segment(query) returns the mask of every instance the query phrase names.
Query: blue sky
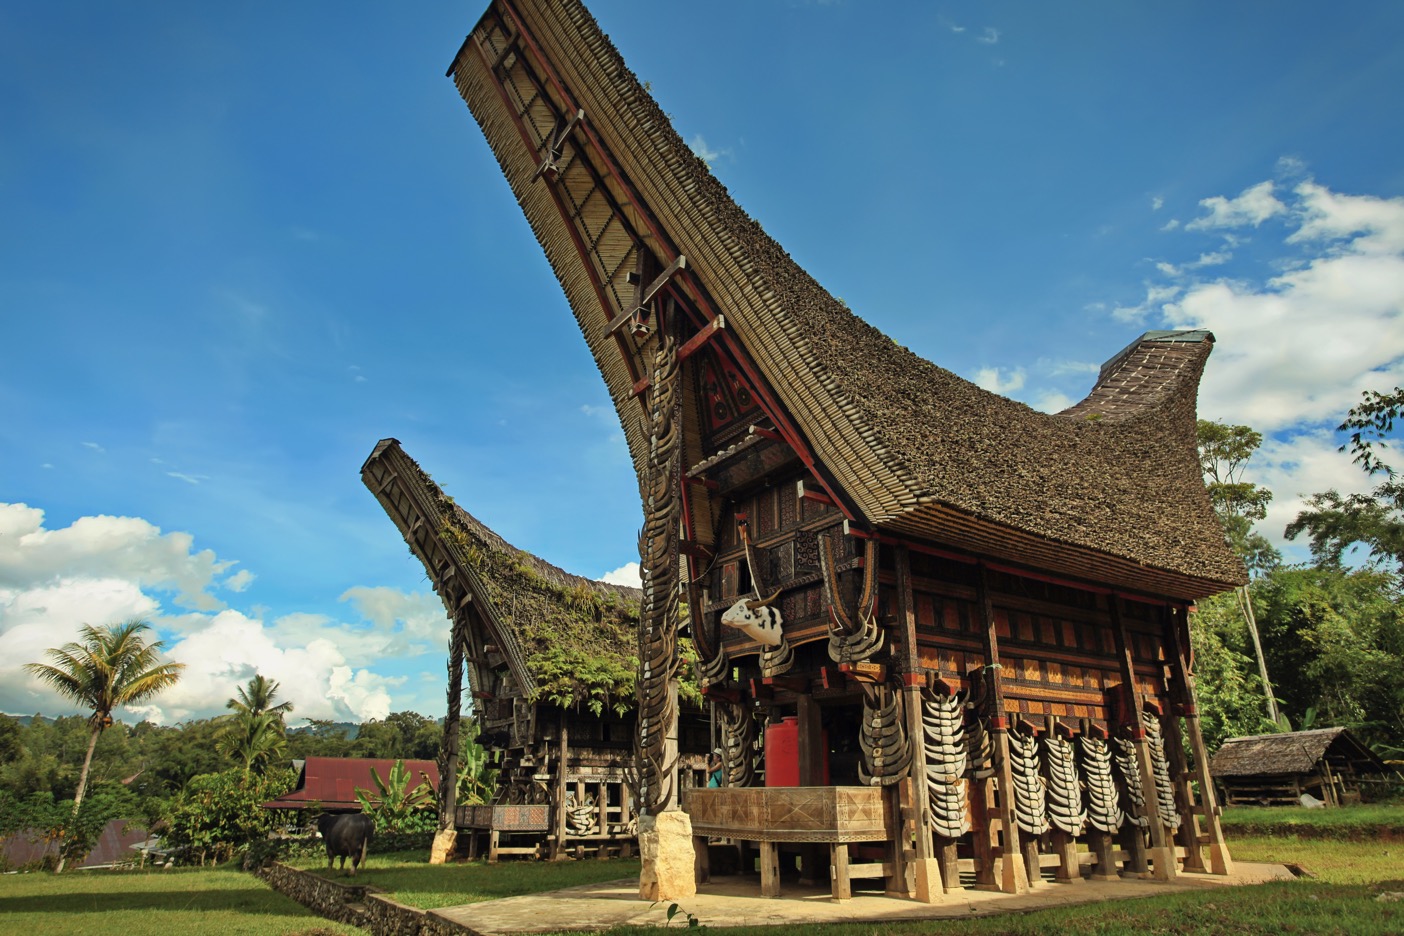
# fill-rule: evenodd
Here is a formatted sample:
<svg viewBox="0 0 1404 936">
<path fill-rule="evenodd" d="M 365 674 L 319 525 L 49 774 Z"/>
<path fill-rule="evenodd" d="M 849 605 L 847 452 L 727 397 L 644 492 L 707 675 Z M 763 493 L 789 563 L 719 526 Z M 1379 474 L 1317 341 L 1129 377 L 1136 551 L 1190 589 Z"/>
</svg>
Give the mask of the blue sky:
<svg viewBox="0 0 1404 936">
<path fill-rule="evenodd" d="M 485 3 L 109 4 L 53 2 L 0 7 L 0 609 L 0 711 L 65 711 L 17 668 L 88 624 L 147 615 L 191 676 L 145 713 L 168 721 L 213 714 L 255 668 L 280 681 L 302 715 L 360 719 L 402 709 L 441 714 L 445 620 L 420 567 L 359 479 L 358 467 L 380 437 L 396 436 L 457 500 L 513 543 L 577 573 L 600 577 L 635 560 L 639 510 L 634 479 L 608 397 L 550 271 L 477 128 L 443 72 Z M 1278 492 L 1264 532 L 1277 538 L 1306 493 L 1364 486 L 1329 432 L 1364 389 L 1390 389 L 1404 371 L 1404 6 L 1391 2 L 1170 5 L 721 0 L 706 5 L 597 0 L 589 6 L 678 128 L 745 208 L 833 293 L 902 344 L 971 380 L 1049 411 L 1084 396 L 1100 364 L 1147 328 L 1209 326 L 1220 339 L 1201 394 L 1201 416 L 1252 424 L 1269 435 L 1253 477 Z"/>
</svg>

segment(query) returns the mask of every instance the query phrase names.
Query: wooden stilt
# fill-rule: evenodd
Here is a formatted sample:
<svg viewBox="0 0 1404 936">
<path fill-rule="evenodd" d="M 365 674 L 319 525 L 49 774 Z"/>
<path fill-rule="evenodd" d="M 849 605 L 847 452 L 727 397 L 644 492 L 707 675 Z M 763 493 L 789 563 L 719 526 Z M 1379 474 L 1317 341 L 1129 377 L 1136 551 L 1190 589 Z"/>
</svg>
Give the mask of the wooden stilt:
<svg viewBox="0 0 1404 936">
<path fill-rule="evenodd" d="M 1056 880 L 1063 883 L 1083 883 L 1076 839 L 1074 836 L 1060 830 L 1053 830 L 1052 839 L 1054 851 L 1059 859 L 1059 865 L 1055 875 Z"/>
<path fill-rule="evenodd" d="M 849 847 L 847 843 L 830 843 L 831 885 L 831 898 L 835 901 L 844 901 L 851 898 L 851 883 L 849 873 Z"/>
<path fill-rule="evenodd" d="M 1108 881 L 1117 879 L 1117 867 L 1114 853 L 1112 836 L 1108 833 L 1097 830 L 1091 830 L 1088 835 L 1090 848 L 1096 860 L 1092 873 L 1092 880 Z"/>
<path fill-rule="evenodd" d="M 776 843 L 771 841 L 761 841 L 759 844 L 760 862 L 761 890 L 762 896 L 769 897 L 780 897 L 780 879 L 779 874 L 778 851 Z"/>
<path fill-rule="evenodd" d="M 1208 756 L 1200 728 L 1195 687 L 1194 675 L 1189 666 L 1187 610 L 1181 608 L 1171 609 L 1167 623 L 1168 638 L 1167 646 L 1172 652 L 1171 663 L 1172 677 L 1177 674 L 1182 681 L 1184 721 L 1193 759 L 1193 775 L 1198 784 L 1210 854 L 1209 871 L 1217 875 L 1232 874 L 1232 862 L 1222 829 L 1216 793 L 1208 768 Z"/>
<path fill-rule="evenodd" d="M 1029 888 L 1030 880 L 1025 863 L 1020 860 L 1020 834 L 1014 818 L 1012 770 L 1010 764 L 1007 732 L 1008 724 L 1004 703 L 995 616 L 988 586 L 988 571 L 981 565 L 977 586 L 977 603 L 981 619 L 990 683 L 990 703 L 993 716 L 989 727 L 992 743 L 995 774 L 993 785 L 996 798 L 989 816 L 998 818 L 1000 842 L 999 890 L 1008 893 L 1021 893 Z"/>
<path fill-rule="evenodd" d="M 1107 600 L 1126 697 L 1129 704 L 1130 730 L 1137 757 L 1142 790 L 1149 820 L 1150 848 L 1147 856 L 1151 862 L 1152 876 L 1158 880 L 1173 880 L 1178 872 L 1172 843 L 1166 837 L 1165 826 L 1160 816 L 1156 782 L 1145 730 L 1140 721 L 1140 714 L 1143 710 L 1142 699 L 1135 680 L 1134 661 L 1120 608 L 1121 597 L 1110 595 Z"/>
<path fill-rule="evenodd" d="M 925 733 L 922 716 L 921 687 L 925 680 L 918 652 L 915 606 L 911 578 L 910 553 L 906 546 L 899 546 L 893 551 L 896 576 L 898 614 L 902 635 L 903 688 L 909 745 L 911 750 L 911 811 L 915 849 L 912 867 L 913 887 L 916 899 L 924 903 L 936 903 L 942 900 L 944 892 L 940 863 L 934 850 L 929 797 L 925 771 L 926 762 Z"/>
</svg>

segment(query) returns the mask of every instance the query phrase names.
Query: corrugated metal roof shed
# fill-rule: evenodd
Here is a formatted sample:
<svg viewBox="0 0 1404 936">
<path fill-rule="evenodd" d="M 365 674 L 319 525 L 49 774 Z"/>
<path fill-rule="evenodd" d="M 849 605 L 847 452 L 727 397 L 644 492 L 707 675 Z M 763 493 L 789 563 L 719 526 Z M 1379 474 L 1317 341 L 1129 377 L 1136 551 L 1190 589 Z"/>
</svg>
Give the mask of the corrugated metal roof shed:
<svg viewBox="0 0 1404 936">
<path fill-rule="evenodd" d="M 375 794 L 378 788 L 371 776 L 372 768 L 382 780 L 387 780 L 396 760 L 387 759 L 308 757 L 303 766 L 296 789 L 262 805 L 266 808 L 281 809 L 301 809 L 316 804 L 330 810 L 360 810 L 360 804 L 355 793 L 357 787 Z M 425 779 L 437 793 L 439 781 L 438 764 L 429 760 L 404 760 L 404 768 L 414 778 L 413 785 Z"/>
</svg>

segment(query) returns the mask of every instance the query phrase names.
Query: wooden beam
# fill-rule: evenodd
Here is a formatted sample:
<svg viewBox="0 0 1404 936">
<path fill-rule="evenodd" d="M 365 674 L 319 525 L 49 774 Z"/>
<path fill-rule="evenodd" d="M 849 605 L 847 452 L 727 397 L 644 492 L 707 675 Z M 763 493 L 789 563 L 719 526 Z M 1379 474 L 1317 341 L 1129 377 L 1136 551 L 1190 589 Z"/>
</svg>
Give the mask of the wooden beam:
<svg viewBox="0 0 1404 936">
<path fill-rule="evenodd" d="M 681 361 L 686 359 L 699 350 L 708 342 L 722 329 L 726 327 L 725 316 L 719 315 L 705 325 L 679 348 L 677 360 Z"/>
<path fill-rule="evenodd" d="M 915 604 L 911 577 L 910 554 L 905 546 L 898 546 L 894 551 L 898 624 L 902 640 L 901 664 L 908 739 L 911 751 L 912 801 L 910 805 L 914 822 L 915 858 L 912 866 L 916 900 L 925 903 L 935 903 L 941 900 L 945 891 L 941 866 L 934 847 L 926 769 L 925 735 L 921 689 L 924 678 L 918 652 Z M 954 842 L 942 842 L 954 849 Z"/>
<path fill-rule="evenodd" d="M 1146 805 L 1151 843 L 1150 857 L 1153 864 L 1152 875 L 1159 880 L 1174 880 L 1177 872 L 1174 848 L 1167 840 L 1164 823 L 1160 815 L 1157 789 L 1147 736 L 1140 719 L 1143 708 L 1143 700 L 1135 682 L 1135 668 L 1129 638 L 1120 611 L 1120 598 L 1112 593 L 1107 601 L 1126 698 L 1130 708 L 1131 737 L 1136 750 L 1143 795 Z"/>
<path fill-rule="evenodd" d="M 977 883 L 1009 893 L 1021 893 L 1030 890 L 1030 883 L 1020 849 L 1020 835 L 1014 815 L 1012 769 L 1009 756 L 1008 723 L 1003 693 L 996 620 L 988 582 L 988 570 L 981 564 L 977 581 L 977 600 L 986 652 L 992 717 L 990 731 L 993 750 L 994 777 L 984 785 L 982 792 L 986 828 L 976 830 L 977 850 L 984 853 L 986 867 L 978 869 Z M 990 819 L 997 819 L 1000 825 L 999 862 L 999 878 L 994 877 L 995 835 L 988 827 Z"/>
<path fill-rule="evenodd" d="M 615 316 L 606 327 L 606 335 L 613 335 L 628 321 L 635 319 L 641 313 L 647 314 L 647 307 L 654 297 L 678 271 L 687 268 L 686 255 L 679 255 L 640 293 L 633 309 Z"/>
</svg>

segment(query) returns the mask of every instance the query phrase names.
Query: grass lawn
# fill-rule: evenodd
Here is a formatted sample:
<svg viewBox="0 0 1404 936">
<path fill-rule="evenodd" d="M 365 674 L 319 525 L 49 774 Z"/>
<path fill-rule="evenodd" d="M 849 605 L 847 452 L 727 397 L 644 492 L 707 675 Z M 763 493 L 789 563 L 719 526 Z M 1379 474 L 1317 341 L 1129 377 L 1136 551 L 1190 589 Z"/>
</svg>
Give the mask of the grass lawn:
<svg viewBox="0 0 1404 936">
<path fill-rule="evenodd" d="M 452 906 L 639 876 L 640 866 L 638 859 L 591 859 L 561 862 L 529 861 L 506 861 L 491 865 L 483 861 L 436 866 L 429 866 L 426 853 L 417 851 L 373 854 L 353 879 L 337 870 L 328 873 L 325 858 L 308 858 L 289 861 L 290 866 L 317 872 L 336 882 L 370 885 L 390 893 L 398 902 L 425 909 Z"/>
<path fill-rule="evenodd" d="M 45 872 L 0 875 L 0 932 L 28 936 L 186 936 L 228 934 L 239 936 L 273 936 L 277 934 L 360 934 L 364 931 L 323 920 L 252 876 L 232 867 L 209 869 L 190 868 L 143 871 L 78 871 L 57 875 Z"/>
</svg>

